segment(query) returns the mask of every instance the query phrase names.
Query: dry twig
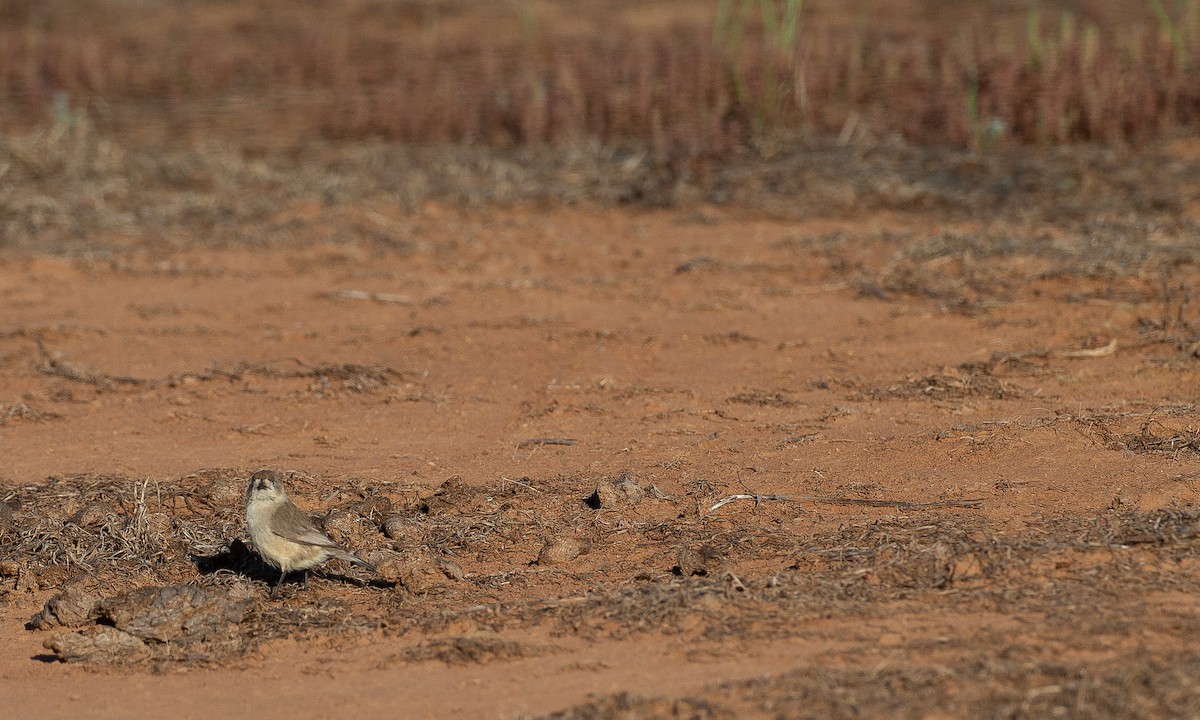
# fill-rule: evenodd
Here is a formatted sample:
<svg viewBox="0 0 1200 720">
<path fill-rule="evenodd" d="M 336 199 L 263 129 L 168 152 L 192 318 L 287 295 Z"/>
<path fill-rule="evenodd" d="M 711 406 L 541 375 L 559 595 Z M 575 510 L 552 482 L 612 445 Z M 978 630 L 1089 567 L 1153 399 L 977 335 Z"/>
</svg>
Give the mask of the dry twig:
<svg viewBox="0 0 1200 720">
<path fill-rule="evenodd" d="M 542 437 L 538 438 L 532 438 L 520 441 L 517 447 L 520 449 L 535 446 L 551 445 L 570 446 L 576 444 L 576 440 L 570 438 L 552 437 Z"/>
<path fill-rule="evenodd" d="M 327 293 L 326 297 L 360 300 L 367 300 L 382 303 L 387 303 L 405 305 L 413 305 L 413 300 L 406 296 L 368 291 L 348 289 L 344 289 L 336 292 Z"/>
<path fill-rule="evenodd" d="M 1090 359 L 1106 357 L 1115 353 L 1118 347 L 1118 341 L 1115 337 L 1107 344 L 1099 348 L 1085 349 L 1061 350 L 1052 351 L 1048 354 L 1052 357 L 1075 359 Z"/>
</svg>

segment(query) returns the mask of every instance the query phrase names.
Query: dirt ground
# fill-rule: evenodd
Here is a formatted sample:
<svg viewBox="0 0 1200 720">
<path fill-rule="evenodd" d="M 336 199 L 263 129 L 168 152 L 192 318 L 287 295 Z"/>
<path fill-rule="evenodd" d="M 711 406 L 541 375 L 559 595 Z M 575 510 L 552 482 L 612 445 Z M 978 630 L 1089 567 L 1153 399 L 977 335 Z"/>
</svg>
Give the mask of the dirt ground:
<svg viewBox="0 0 1200 720">
<path fill-rule="evenodd" d="M 463 211 L 429 203 L 409 214 L 362 210 L 405 241 L 323 240 L 320 205 L 297 201 L 276 211 L 292 234 L 264 247 L 137 247 L 89 253 L 8 252 L 0 261 L 0 435 L 5 461 L 0 477 L 0 683 L 10 717 L 211 717 L 251 711 L 259 718 L 402 717 L 1179 717 L 1199 713 L 1200 550 L 1199 376 L 1194 218 L 1183 208 L 1180 233 L 1156 226 L 1124 246 L 1098 226 L 880 211 L 851 218 L 780 220 L 704 204 L 669 210 L 537 207 Z M 381 567 L 377 578 L 336 564 L 271 596 L 272 574 L 246 549 L 242 495 L 249 472 L 265 466 L 289 473 L 292 496 L 338 540 Z"/>
</svg>

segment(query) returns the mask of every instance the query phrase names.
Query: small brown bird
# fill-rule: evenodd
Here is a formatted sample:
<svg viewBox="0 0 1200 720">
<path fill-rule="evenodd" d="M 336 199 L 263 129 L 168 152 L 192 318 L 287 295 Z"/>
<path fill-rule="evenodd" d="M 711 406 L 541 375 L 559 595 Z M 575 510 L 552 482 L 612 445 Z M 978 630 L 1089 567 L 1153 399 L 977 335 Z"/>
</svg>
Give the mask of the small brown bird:
<svg viewBox="0 0 1200 720">
<path fill-rule="evenodd" d="M 289 498 L 279 474 L 271 470 L 259 470 L 251 476 L 247 490 L 246 518 L 249 532 L 256 550 L 267 563 L 282 570 L 275 588 L 279 587 L 288 573 L 297 570 L 304 571 L 307 584 L 307 570 L 331 559 L 340 559 L 363 566 L 373 573 L 377 571 L 374 566 L 342 548 L 322 531 L 309 516 L 297 507 Z"/>
</svg>

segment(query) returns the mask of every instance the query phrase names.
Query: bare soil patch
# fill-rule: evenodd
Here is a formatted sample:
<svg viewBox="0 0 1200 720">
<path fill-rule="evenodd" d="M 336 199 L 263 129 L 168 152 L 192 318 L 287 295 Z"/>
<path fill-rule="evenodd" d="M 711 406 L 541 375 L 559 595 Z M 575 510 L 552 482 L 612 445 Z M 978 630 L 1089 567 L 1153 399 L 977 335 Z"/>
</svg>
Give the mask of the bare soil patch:
<svg viewBox="0 0 1200 720">
<path fill-rule="evenodd" d="M 9 252 L 0 263 L 0 288 L 9 309 L 0 328 L 0 438 L 7 449 L 0 509 L 0 676 L 18 685 L 16 712 L 99 717 L 117 704 L 133 716 L 255 706 L 257 714 L 317 717 L 349 708 L 441 716 L 658 717 L 1040 716 L 1167 717 L 1197 712 L 1200 690 L 1193 678 L 1200 516 L 1196 503 L 1198 319 L 1190 297 L 1198 272 L 1184 234 L 1091 245 L 1089 226 L 887 212 L 849 220 L 765 219 L 727 210 L 496 209 L 461 213 L 432 205 L 409 216 L 399 244 L 357 235 L 332 244 L 306 223 L 262 246 L 107 248 L 103 255 Z M 289 471 L 291 493 L 338 540 L 381 568 L 378 578 L 338 565 L 271 597 L 273 575 L 248 548 L 241 505 L 246 476 L 263 466 Z"/>
</svg>

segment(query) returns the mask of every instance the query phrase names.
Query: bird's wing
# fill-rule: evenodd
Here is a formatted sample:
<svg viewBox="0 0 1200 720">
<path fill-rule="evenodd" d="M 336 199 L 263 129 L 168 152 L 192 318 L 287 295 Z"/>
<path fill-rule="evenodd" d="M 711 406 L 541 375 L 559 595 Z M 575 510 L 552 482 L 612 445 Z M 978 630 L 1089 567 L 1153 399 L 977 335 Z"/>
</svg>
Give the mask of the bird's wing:
<svg viewBox="0 0 1200 720">
<path fill-rule="evenodd" d="M 291 503 L 287 503 L 278 509 L 272 523 L 272 529 L 279 535 L 288 540 L 298 543 L 322 547 L 338 548 L 338 544 L 319 529 L 311 518 Z"/>
</svg>

